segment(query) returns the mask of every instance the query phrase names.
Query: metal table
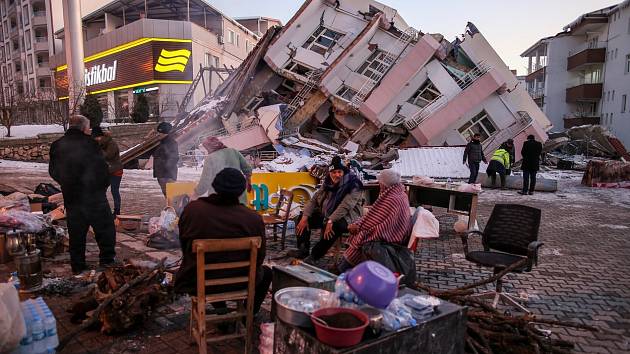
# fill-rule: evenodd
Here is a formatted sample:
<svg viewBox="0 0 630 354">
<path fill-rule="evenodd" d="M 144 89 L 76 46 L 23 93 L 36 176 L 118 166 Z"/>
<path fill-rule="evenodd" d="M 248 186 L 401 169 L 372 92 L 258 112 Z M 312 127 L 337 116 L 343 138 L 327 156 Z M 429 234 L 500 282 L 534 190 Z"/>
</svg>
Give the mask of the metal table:
<svg viewBox="0 0 630 354">
<path fill-rule="evenodd" d="M 448 213 L 454 214 L 465 215 L 469 217 L 468 229 L 473 228 L 476 220 L 478 199 L 478 193 L 472 192 L 462 192 L 455 189 L 436 184 L 429 186 L 418 185 L 406 183 L 410 206 L 415 207 L 425 205 L 446 208 Z M 365 184 L 364 187 L 366 201 L 366 205 L 371 205 L 378 198 L 379 190 L 378 184 Z"/>
<path fill-rule="evenodd" d="M 274 354 L 289 354 L 300 353 L 319 354 L 330 353 L 337 354 L 360 353 L 371 354 L 380 353 L 385 354 L 412 353 L 435 354 L 455 354 L 464 353 L 464 342 L 466 327 L 466 309 L 451 303 L 443 302 L 438 308 L 434 316 L 414 327 L 405 328 L 395 332 L 384 332 L 376 338 L 370 338 L 366 331 L 363 341 L 354 347 L 340 349 L 331 347 L 318 341 L 313 329 L 305 329 L 286 324 L 276 317 L 274 339 Z M 419 292 L 410 289 L 402 289 L 400 295 Z"/>
</svg>

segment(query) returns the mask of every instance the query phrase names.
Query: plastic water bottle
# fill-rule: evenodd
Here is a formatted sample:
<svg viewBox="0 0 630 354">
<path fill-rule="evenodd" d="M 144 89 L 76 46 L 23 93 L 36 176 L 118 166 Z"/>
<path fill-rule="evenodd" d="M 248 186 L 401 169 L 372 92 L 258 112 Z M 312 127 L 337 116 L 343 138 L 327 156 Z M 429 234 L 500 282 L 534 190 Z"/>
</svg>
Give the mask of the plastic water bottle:
<svg viewBox="0 0 630 354">
<path fill-rule="evenodd" d="M 28 353 L 33 353 L 32 327 L 32 320 L 30 312 L 27 307 L 25 302 L 21 303 L 21 307 L 25 324 L 26 331 L 25 336 L 21 339 L 20 344 L 20 349 L 19 353 L 27 354 Z"/>
<path fill-rule="evenodd" d="M 15 288 L 19 291 L 20 287 L 20 281 L 17 272 L 12 272 L 10 278 L 9 276 L 8 282 L 13 284 Z"/>
<path fill-rule="evenodd" d="M 31 301 L 29 308 L 31 312 L 32 318 L 32 333 L 31 331 L 33 342 L 33 353 L 35 354 L 46 353 L 46 343 L 45 339 L 46 335 L 44 324 L 42 317 L 38 314 L 34 304 Z"/>
<path fill-rule="evenodd" d="M 59 343 L 56 324 L 56 320 L 53 314 L 48 307 L 42 298 L 40 297 L 35 300 L 38 306 L 38 311 L 43 319 L 45 333 L 46 353 L 54 353 L 56 348 Z"/>
</svg>

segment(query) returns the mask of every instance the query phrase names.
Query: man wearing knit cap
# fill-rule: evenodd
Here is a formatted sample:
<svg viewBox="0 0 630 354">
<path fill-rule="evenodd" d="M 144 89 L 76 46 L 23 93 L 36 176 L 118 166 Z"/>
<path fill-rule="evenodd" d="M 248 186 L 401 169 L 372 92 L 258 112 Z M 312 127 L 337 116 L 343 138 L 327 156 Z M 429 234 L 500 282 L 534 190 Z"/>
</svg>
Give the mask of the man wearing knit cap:
<svg viewBox="0 0 630 354">
<path fill-rule="evenodd" d="M 296 228 L 298 250 L 289 251 L 289 257 L 304 258 L 306 263 L 315 263 L 325 255 L 337 238 L 348 231 L 348 226 L 360 217 L 362 213 L 363 198 L 362 183 L 355 174 L 350 172 L 339 156 L 335 156 L 330 163 L 328 175 L 324 179 L 321 186 L 306 205 L 301 216 Z M 311 229 L 322 229 L 320 240 L 315 245 L 311 252 L 310 247 Z"/>
<path fill-rule="evenodd" d="M 261 216 L 240 203 L 239 197 L 246 189 L 246 179 L 242 172 L 233 168 L 225 168 L 218 173 L 211 184 L 215 192 L 207 197 L 203 197 L 189 203 L 185 208 L 179 220 L 180 241 L 183 255 L 182 264 L 175 278 L 175 291 L 196 295 L 196 255 L 192 250 L 192 242 L 197 239 L 218 239 L 252 237 L 261 237 L 261 247 L 258 251 L 254 308 L 255 313 L 259 310 L 271 283 L 271 269 L 262 266 L 266 251 L 265 228 Z M 212 261 L 216 263 L 240 261 L 249 259 L 249 252 L 218 252 L 212 254 Z M 247 276 L 247 269 L 230 269 L 213 271 L 208 278 L 223 278 L 239 276 Z M 229 291 L 243 290 L 245 285 L 206 287 L 207 294 Z M 225 303 L 215 303 L 214 308 L 225 307 Z"/>
</svg>

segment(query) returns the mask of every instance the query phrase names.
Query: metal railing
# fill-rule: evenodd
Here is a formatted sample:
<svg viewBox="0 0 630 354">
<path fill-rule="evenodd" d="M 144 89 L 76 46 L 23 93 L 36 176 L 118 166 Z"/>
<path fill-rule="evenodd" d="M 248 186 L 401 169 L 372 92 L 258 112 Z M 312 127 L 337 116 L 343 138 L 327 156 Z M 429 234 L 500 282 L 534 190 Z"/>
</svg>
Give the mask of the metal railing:
<svg viewBox="0 0 630 354">
<path fill-rule="evenodd" d="M 601 77 L 596 79 L 588 78 L 581 77 L 581 78 L 570 81 L 567 85 L 567 88 L 571 88 L 583 85 L 590 84 L 603 84 L 603 80 Z"/>
<path fill-rule="evenodd" d="M 232 135 L 260 126 L 259 124 L 260 122 L 258 118 L 251 118 L 240 122 L 235 125 L 237 126 L 225 126 L 208 132 L 203 134 L 199 135 L 197 139 L 197 143 L 199 144 L 206 138 L 210 136 L 219 137 L 224 137 Z"/>
<path fill-rule="evenodd" d="M 482 143 L 483 147 L 484 153 L 493 152 L 498 149 L 501 144 L 507 140 L 513 138 L 529 126 L 530 126 L 533 120 L 529 114 L 525 111 L 518 111 L 515 117 L 516 119 L 514 123 L 508 127 L 499 131 L 498 133 L 492 136 Z"/>
<path fill-rule="evenodd" d="M 492 68 L 483 61 L 481 61 L 472 69 L 468 72 L 463 77 L 455 79 L 461 89 L 464 90 L 474 83 L 476 80 L 488 72 Z"/>
<path fill-rule="evenodd" d="M 448 102 L 448 98 L 444 95 L 440 95 L 434 100 L 429 103 L 415 114 L 411 118 L 404 122 L 404 126 L 409 130 L 413 130 L 419 125 L 427 118 L 436 112 L 441 108 L 445 106 Z"/>
<path fill-rule="evenodd" d="M 607 42 L 585 42 L 576 47 L 569 50 L 568 55 L 570 57 L 574 55 L 589 49 L 594 49 L 607 48 Z"/>
<path fill-rule="evenodd" d="M 46 16 L 46 11 L 44 10 L 41 10 L 37 11 L 33 11 L 33 16 L 35 17 L 39 17 Z"/>
<path fill-rule="evenodd" d="M 48 38 L 46 37 L 35 37 L 35 42 L 41 43 L 49 41 L 48 40 Z"/>
<path fill-rule="evenodd" d="M 528 75 L 533 73 L 545 67 L 546 67 L 546 61 L 544 61 L 544 62 L 536 64 L 533 64 L 531 68 L 528 68 Z"/>
<path fill-rule="evenodd" d="M 540 88 L 528 90 L 529 95 L 533 98 L 531 99 L 537 99 L 545 96 L 545 88 L 543 87 L 541 88 Z"/>
</svg>

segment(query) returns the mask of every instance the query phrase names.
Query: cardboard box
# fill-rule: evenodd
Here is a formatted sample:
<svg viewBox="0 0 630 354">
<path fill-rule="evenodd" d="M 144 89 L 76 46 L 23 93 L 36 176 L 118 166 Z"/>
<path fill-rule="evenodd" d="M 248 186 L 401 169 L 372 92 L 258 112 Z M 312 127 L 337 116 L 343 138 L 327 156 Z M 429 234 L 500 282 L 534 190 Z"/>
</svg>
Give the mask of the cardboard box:
<svg viewBox="0 0 630 354">
<path fill-rule="evenodd" d="M 116 230 L 120 232 L 139 232 L 141 228 L 142 224 L 142 215 L 118 215 L 116 221 Z"/>
</svg>

